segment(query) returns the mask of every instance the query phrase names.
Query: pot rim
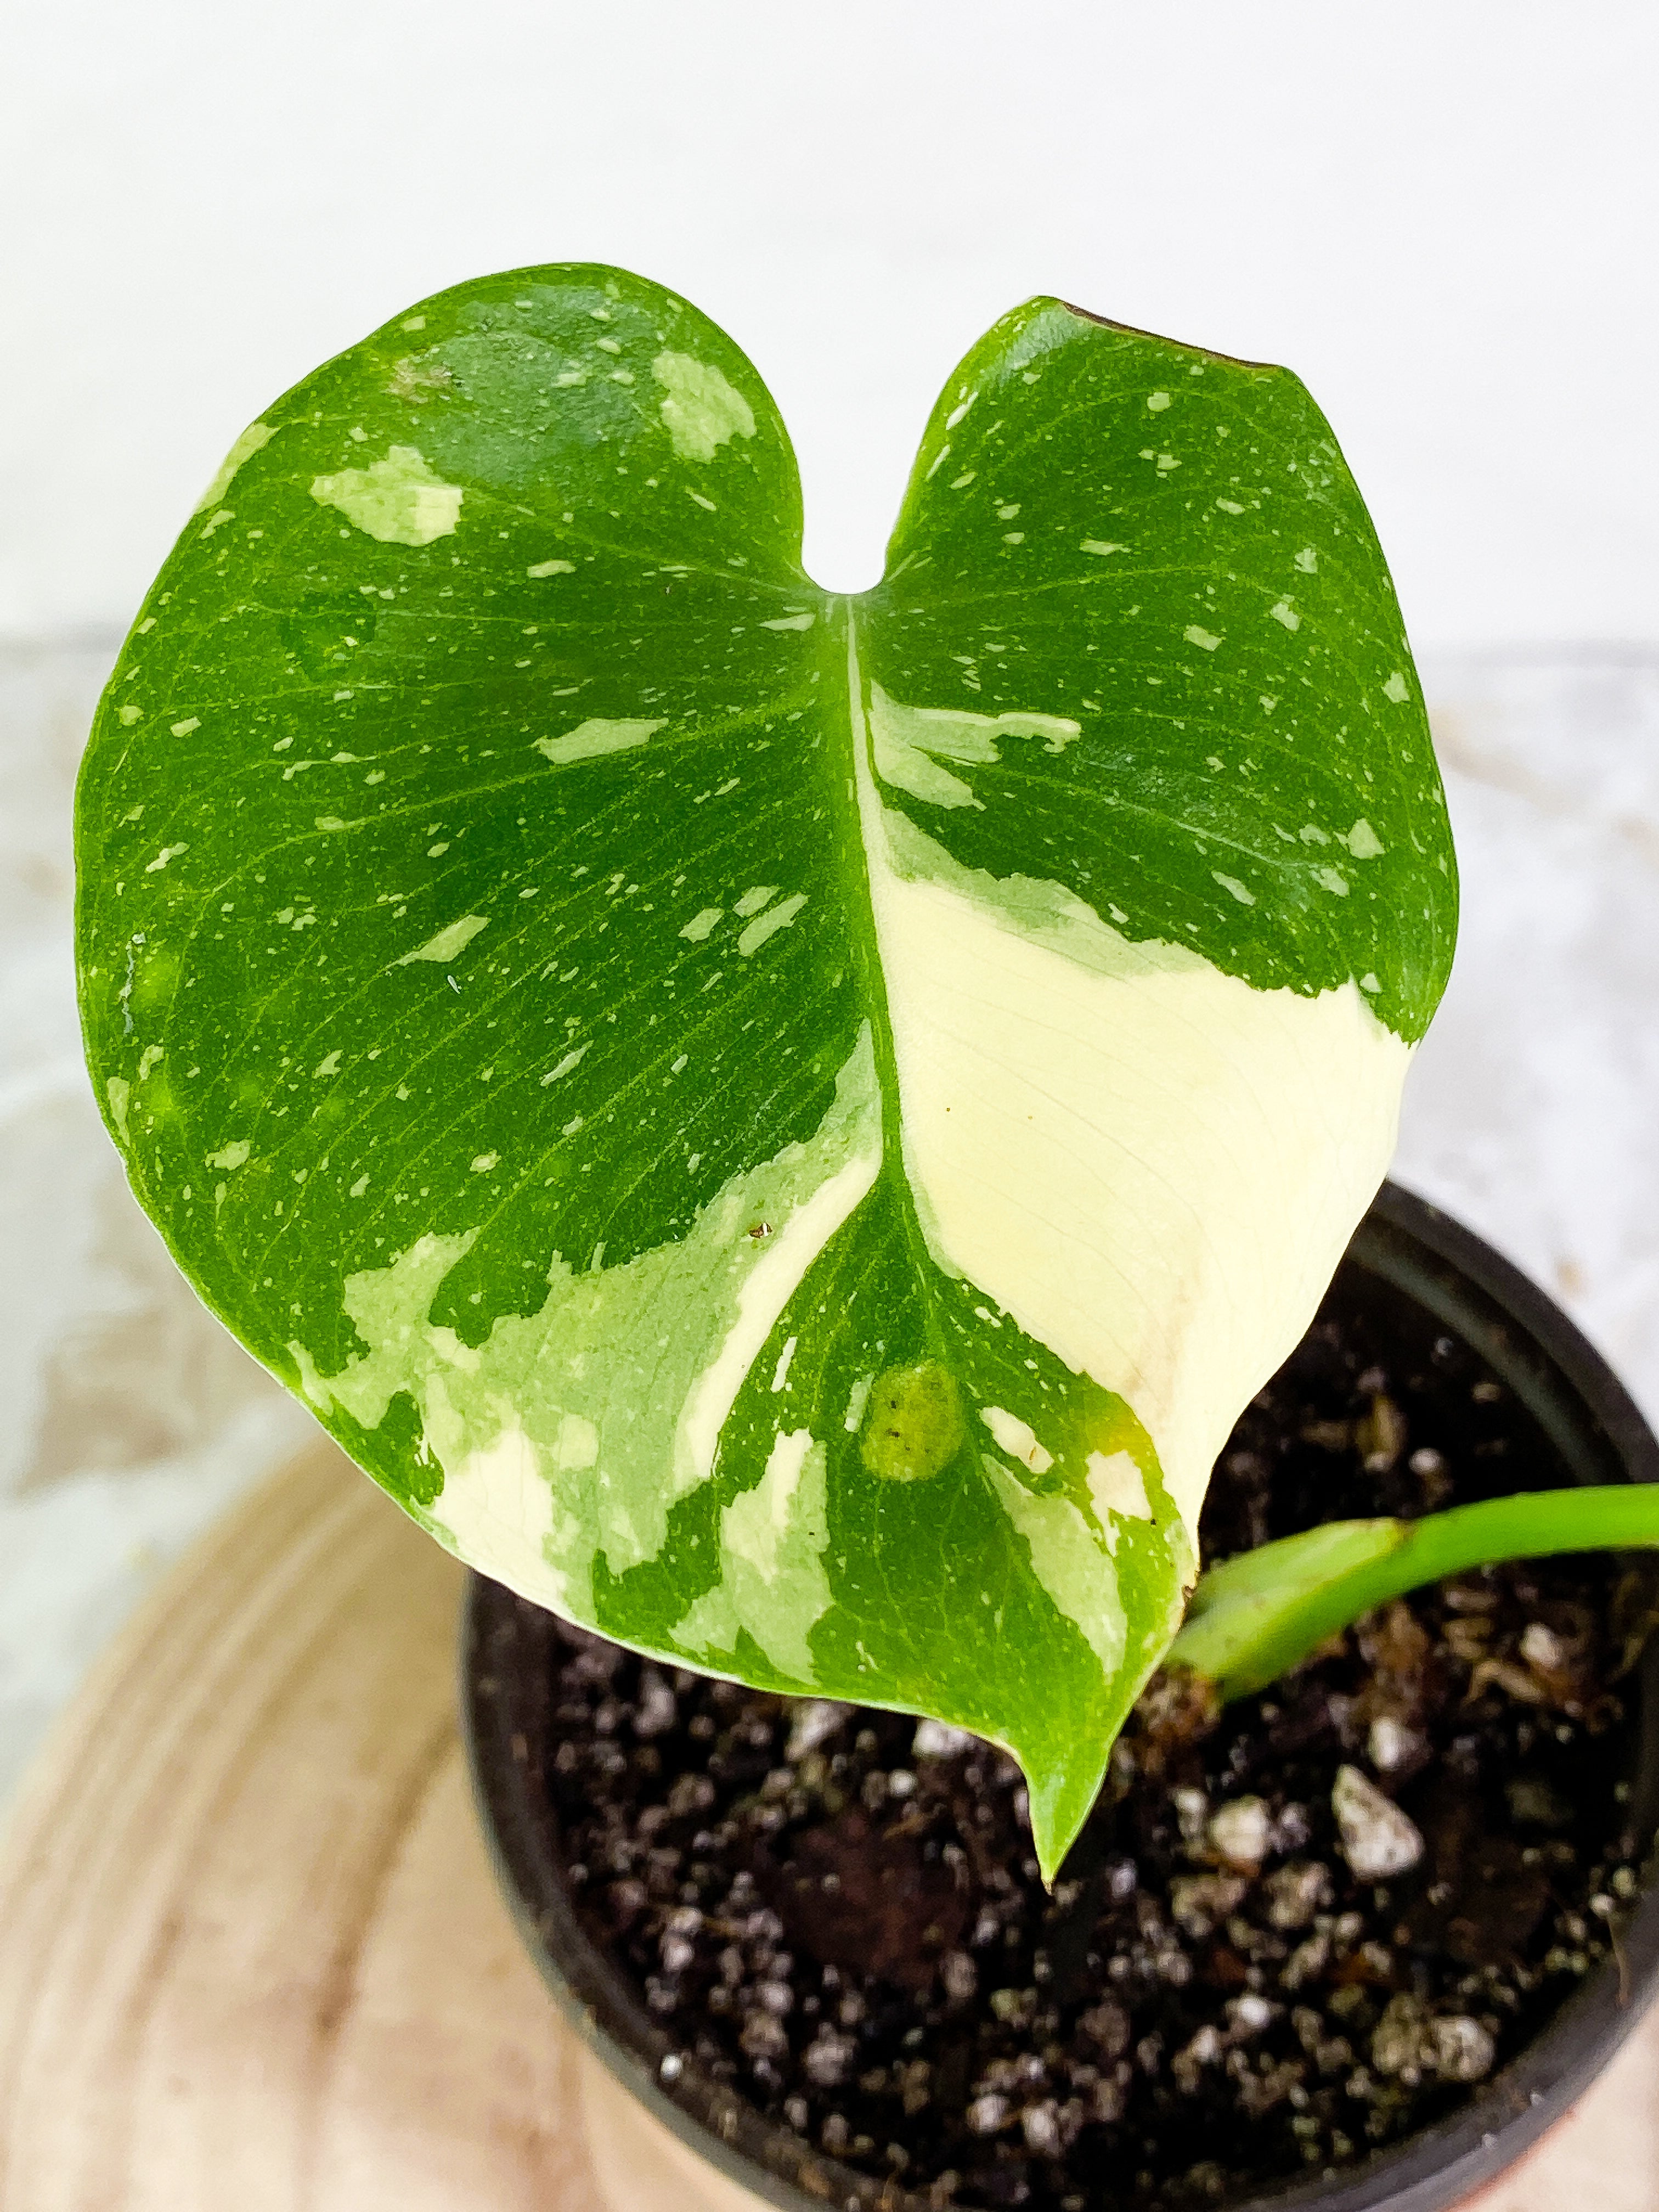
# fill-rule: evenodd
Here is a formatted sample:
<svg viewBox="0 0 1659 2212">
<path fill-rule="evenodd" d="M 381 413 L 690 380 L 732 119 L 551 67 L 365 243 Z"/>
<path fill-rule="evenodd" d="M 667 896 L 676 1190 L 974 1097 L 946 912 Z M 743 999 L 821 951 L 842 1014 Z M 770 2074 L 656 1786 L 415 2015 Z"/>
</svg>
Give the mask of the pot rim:
<svg viewBox="0 0 1659 2212">
<path fill-rule="evenodd" d="M 617 2079 L 688 2147 L 778 2212 L 822 2212 L 827 2202 L 855 2212 L 929 2212 L 925 2198 L 836 2161 L 703 2072 L 650 2015 L 626 1978 L 585 1934 L 562 1879 L 541 1758 L 550 1690 L 544 1668 L 512 1669 L 512 1646 L 538 1614 L 505 1589 L 475 1573 L 470 1577 L 460 1645 L 460 1711 L 476 1802 L 500 1886 L 544 1978 L 568 2021 Z M 1550 1296 L 1474 1232 L 1404 1187 L 1385 1182 L 1348 1248 L 1352 1261 L 1407 1293 L 1457 1334 L 1535 1417 L 1579 1482 L 1659 1481 L 1659 1440 L 1609 1365 Z M 1540 2033 L 1457 2111 L 1350 2168 L 1285 2182 L 1228 2207 L 1238 2212 L 1447 2212 L 1518 2160 L 1590 2085 L 1659 1991 L 1659 1850 L 1649 1849 L 1634 1905 L 1619 1924 L 1614 1954 L 1566 1999 Z M 1643 1835 L 1659 1828 L 1659 1638 L 1643 1659 L 1636 1817 Z"/>
</svg>

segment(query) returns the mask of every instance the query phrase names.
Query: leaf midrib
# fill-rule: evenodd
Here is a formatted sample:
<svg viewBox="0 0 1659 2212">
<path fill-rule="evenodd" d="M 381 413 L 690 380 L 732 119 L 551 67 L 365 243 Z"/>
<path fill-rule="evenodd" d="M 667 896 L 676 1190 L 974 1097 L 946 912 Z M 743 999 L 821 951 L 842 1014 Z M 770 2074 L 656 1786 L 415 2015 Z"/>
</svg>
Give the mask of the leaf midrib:
<svg viewBox="0 0 1659 2212">
<path fill-rule="evenodd" d="M 875 917 L 866 810 L 880 808 L 872 759 L 859 641 L 860 611 L 882 587 L 856 595 L 825 595 L 824 635 L 845 641 L 837 668 L 844 708 L 839 721 L 847 740 L 844 775 L 831 773 L 831 804 L 842 825 L 846 850 L 857 856 L 857 866 L 848 889 L 849 929 L 862 987 L 860 994 L 871 1023 L 874 1056 L 880 1093 L 883 1147 L 881 1174 L 894 1189 L 921 1308 L 926 1316 L 927 1340 L 916 1352 L 937 1358 L 944 1351 L 944 1334 L 936 1289 L 936 1265 L 927 1248 L 905 1168 L 902 1107 L 885 971 Z"/>
</svg>

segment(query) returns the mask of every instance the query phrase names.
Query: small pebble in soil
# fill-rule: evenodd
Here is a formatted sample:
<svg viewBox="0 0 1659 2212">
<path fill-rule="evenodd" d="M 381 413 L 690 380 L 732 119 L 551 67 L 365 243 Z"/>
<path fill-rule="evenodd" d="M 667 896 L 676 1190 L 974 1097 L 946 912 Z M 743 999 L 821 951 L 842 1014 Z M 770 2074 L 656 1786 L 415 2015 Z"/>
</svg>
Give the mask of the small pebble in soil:
<svg viewBox="0 0 1659 2212">
<path fill-rule="evenodd" d="M 1473 2084 L 1491 2071 L 1497 2053 L 1493 2036 L 1477 2020 L 1466 2014 L 1432 2015 L 1419 1999 L 1403 1992 L 1391 1997 L 1370 2039 L 1370 2061 L 1380 2075 L 1398 2077 L 1412 2086 L 1428 2077 L 1451 2082 Z"/>
<path fill-rule="evenodd" d="M 1371 1784 L 1358 1768 L 1346 1763 L 1339 1767 L 1330 1797 L 1338 1827 L 1341 1851 L 1353 1874 L 1361 1879 L 1381 1881 L 1409 1870 L 1417 1864 L 1424 1851 L 1424 1836 L 1408 1815 Z"/>
<path fill-rule="evenodd" d="M 651 1664 L 571 1630 L 556 1644 L 550 1782 L 574 1898 L 588 1930 L 635 1980 L 665 2039 L 658 2075 L 678 2095 L 692 2073 L 749 2101 L 820 2151 L 940 2212 L 1192 2212 L 1354 2162 L 1449 2112 L 1516 2051 L 1611 1950 L 1644 1842 L 1629 1830 L 1632 1698 L 1621 1675 L 1659 1612 L 1653 1575 L 1587 1556 L 1485 1571 L 1382 1608 L 1261 1696 L 1219 1711 L 1190 1677 L 1155 1677 L 1115 1750 L 1103 1796 L 1051 1895 L 1036 1875 L 1024 1778 L 1005 1753 L 957 1729 L 817 1698 L 788 1699 Z M 1453 1337 L 1424 1334 L 1413 1310 L 1356 1303 L 1340 1281 L 1324 1319 L 1241 1421 L 1217 1471 L 1202 1531 L 1206 1559 L 1337 1517 L 1419 1511 L 1562 1474 L 1529 1418 Z"/>
<path fill-rule="evenodd" d="M 1268 1854 L 1273 1828 L 1267 1803 L 1259 1796 L 1245 1796 L 1223 1805 L 1208 1820 L 1206 1833 L 1211 1848 L 1228 1863 L 1253 1871 L 1260 1867 Z"/>
</svg>

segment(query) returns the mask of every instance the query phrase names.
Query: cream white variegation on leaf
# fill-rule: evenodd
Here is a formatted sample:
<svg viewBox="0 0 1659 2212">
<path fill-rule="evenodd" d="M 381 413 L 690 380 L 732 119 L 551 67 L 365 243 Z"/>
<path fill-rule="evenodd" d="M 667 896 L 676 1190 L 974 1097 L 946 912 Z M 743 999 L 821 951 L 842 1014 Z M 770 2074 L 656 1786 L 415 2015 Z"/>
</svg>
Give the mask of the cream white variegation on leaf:
<svg viewBox="0 0 1659 2212">
<path fill-rule="evenodd" d="M 1294 378 L 1032 301 L 991 331 L 952 379 L 928 428 L 880 586 L 854 599 L 822 593 L 799 568 L 799 489 L 778 415 L 747 360 L 684 301 L 613 270 L 554 266 L 480 281 L 425 301 L 290 392 L 240 440 L 149 595 L 102 707 L 80 787 L 80 975 L 90 1063 L 136 1188 L 205 1298 L 410 1512 L 464 1558 L 529 1596 L 643 1650 L 762 1684 L 923 1711 L 1006 1743 L 1027 1769 L 1039 1853 L 1052 1873 L 1089 1808 L 1114 1731 L 1178 1626 L 1208 1469 L 1237 1413 L 1296 1341 L 1389 1159 L 1401 1076 L 1445 980 L 1455 915 L 1454 866 L 1419 696 L 1381 554 L 1328 428 Z"/>
</svg>

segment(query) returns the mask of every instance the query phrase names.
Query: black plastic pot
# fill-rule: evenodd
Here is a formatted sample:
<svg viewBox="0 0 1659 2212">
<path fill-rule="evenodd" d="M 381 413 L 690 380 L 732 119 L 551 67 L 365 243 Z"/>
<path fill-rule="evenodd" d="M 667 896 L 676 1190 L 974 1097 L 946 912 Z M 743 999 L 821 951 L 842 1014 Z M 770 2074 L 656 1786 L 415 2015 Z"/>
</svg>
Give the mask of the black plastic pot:
<svg viewBox="0 0 1659 2212">
<path fill-rule="evenodd" d="M 629 1983 L 582 1930 L 562 1881 L 560 1839 L 544 1775 L 553 1668 L 550 1617 L 489 1581 L 473 1577 L 462 1638 L 463 1709 L 479 1808 L 504 1891 L 541 1972 L 568 2018 L 618 2081 L 686 2144 L 741 2187 L 788 2212 L 821 2212 L 824 2205 L 923 2212 L 922 2200 L 832 2160 L 680 2058 Z M 1345 1264 L 1405 1297 L 1469 1347 L 1533 1414 L 1577 1483 L 1659 1480 L 1659 1443 L 1614 1375 L 1551 1298 L 1472 1233 L 1404 1189 L 1386 1184 L 1355 1236 Z M 1637 1899 L 1620 1928 L 1617 1959 L 1591 1975 L 1532 2043 L 1450 2118 L 1328 2179 L 1295 2179 L 1231 2209 L 1247 2212 L 1447 2212 L 1519 2159 L 1592 2082 L 1659 1989 L 1659 1867 L 1650 1855 Z M 1632 1819 L 1643 1837 L 1659 1830 L 1659 1639 L 1644 1660 Z"/>
</svg>

